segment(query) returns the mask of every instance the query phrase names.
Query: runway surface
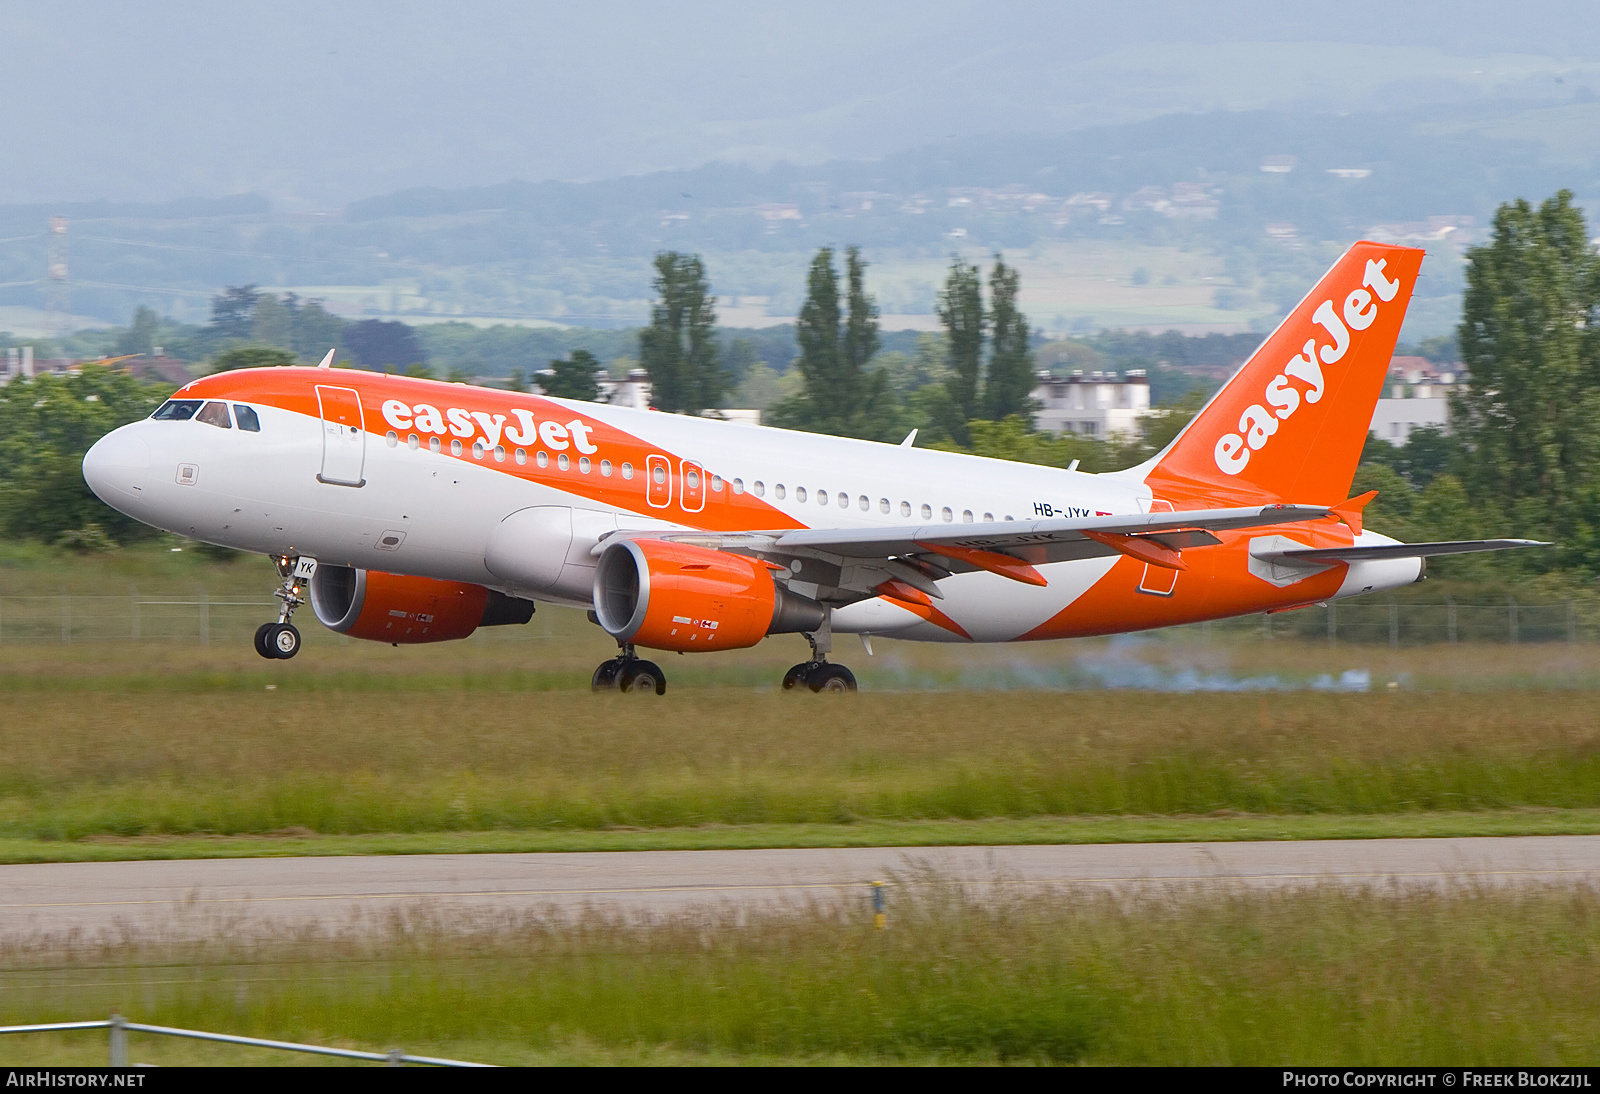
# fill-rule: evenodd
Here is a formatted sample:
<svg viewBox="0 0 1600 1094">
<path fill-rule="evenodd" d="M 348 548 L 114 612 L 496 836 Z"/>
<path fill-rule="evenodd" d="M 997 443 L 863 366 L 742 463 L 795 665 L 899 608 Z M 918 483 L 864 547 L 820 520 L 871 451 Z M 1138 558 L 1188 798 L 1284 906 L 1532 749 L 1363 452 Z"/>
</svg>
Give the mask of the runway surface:
<svg viewBox="0 0 1600 1094">
<path fill-rule="evenodd" d="M 0 937 L 39 932 L 154 929 L 179 935 L 213 933 L 221 923 L 338 926 L 403 908 L 482 912 L 594 908 L 638 914 L 669 913 L 707 905 L 766 907 L 867 898 L 872 880 L 905 881 L 927 872 L 983 892 L 1009 885 L 1031 889 L 1077 885 L 1108 887 L 1282 886 L 1315 884 L 1388 885 L 1600 883 L 1600 836 L 1023 846 L 555 853 L 230 859 L 17 865 L 0 866 Z"/>
</svg>

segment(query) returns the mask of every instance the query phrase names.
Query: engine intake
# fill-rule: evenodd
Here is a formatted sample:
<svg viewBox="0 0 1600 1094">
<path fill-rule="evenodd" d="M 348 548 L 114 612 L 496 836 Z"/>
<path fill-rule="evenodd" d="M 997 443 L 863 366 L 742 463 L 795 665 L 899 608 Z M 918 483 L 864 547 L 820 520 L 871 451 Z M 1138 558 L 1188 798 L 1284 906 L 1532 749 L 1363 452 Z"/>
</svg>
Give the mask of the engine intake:
<svg viewBox="0 0 1600 1094">
<path fill-rule="evenodd" d="M 713 549 L 659 540 L 627 540 L 609 545 L 601 554 L 594 579 L 595 614 L 600 626 L 620 642 L 673 651 L 737 649 L 753 646 L 768 634 L 814 631 L 821 626 L 827 610 L 819 603 L 786 591 L 773 580 L 771 569 L 764 563 Z"/>
<path fill-rule="evenodd" d="M 477 627 L 527 623 L 534 613 L 534 604 L 470 583 L 448 581 L 322 564 L 318 566 L 310 582 L 310 603 L 319 621 L 332 630 L 358 638 L 400 644 L 414 644 L 467 638 Z"/>
</svg>

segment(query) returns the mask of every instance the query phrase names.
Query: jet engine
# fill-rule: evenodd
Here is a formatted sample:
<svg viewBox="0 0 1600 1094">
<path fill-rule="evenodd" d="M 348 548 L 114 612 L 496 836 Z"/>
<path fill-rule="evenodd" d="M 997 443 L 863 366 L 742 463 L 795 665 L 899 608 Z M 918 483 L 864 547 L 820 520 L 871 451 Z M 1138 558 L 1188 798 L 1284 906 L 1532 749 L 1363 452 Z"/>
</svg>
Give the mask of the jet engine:
<svg viewBox="0 0 1600 1094">
<path fill-rule="evenodd" d="M 400 575 L 325 564 L 317 567 L 309 586 L 311 605 L 319 621 L 334 631 L 359 638 L 398 644 L 426 643 L 465 638 L 481 626 L 528 623 L 534 613 L 534 602 L 510 597 L 477 584 Z"/>
<path fill-rule="evenodd" d="M 774 581 L 770 565 L 714 549 L 647 538 L 611 543 L 601 554 L 594 578 L 594 606 L 598 624 L 620 642 L 682 652 L 752 647 L 768 634 L 814 631 L 821 626 L 827 609 L 815 602 L 787 591 Z"/>
</svg>

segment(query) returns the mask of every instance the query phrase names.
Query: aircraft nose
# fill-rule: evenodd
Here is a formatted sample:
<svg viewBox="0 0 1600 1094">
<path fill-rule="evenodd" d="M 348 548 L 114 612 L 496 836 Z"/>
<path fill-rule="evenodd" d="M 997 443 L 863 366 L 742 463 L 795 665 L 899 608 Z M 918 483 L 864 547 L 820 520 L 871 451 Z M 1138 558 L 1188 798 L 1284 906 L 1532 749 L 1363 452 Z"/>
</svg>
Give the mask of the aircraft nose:
<svg viewBox="0 0 1600 1094">
<path fill-rule="evenodd" d="M 123 509 L 128 500 L 139 498 L 152 462 L 152 452 L 146 441 L 138 434 L 136 426 L 124 426 L 108 434 L 92 446 L 85 454 L 82 465 L 84 480 L 99 498 L 115 508 Z"/>
</svg>

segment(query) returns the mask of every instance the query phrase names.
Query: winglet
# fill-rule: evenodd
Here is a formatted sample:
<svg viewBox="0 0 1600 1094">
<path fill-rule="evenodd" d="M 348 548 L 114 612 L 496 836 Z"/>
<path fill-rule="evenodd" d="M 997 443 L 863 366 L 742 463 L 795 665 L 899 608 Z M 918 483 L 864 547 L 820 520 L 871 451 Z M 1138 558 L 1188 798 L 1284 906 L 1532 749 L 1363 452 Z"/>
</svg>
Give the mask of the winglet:
<svg viewBox="0 0 1600 1094">
<path fill-rule="evenodd" d="M 912 447 L 919 430 L 914 427 L 900 444 L 900 447 Z"/>
<path fill-rule="evenodd" d="M 1378 491 L 1373 490 L 1347 500 L 1339 505 L 1330 507 L 1331 514 L 1337 519 L 1348 525 L 1354 535 L 1361 536 L 1363 529 L 1363 521 L 1362 512 L 1367 505 L 1378 496 Z"/>
<path fill-rule="evenodd" d="M 321 369 L 330 369 L 335 356 L 335 349 L 330 349 L 317 367 Z"/>
</svg>

